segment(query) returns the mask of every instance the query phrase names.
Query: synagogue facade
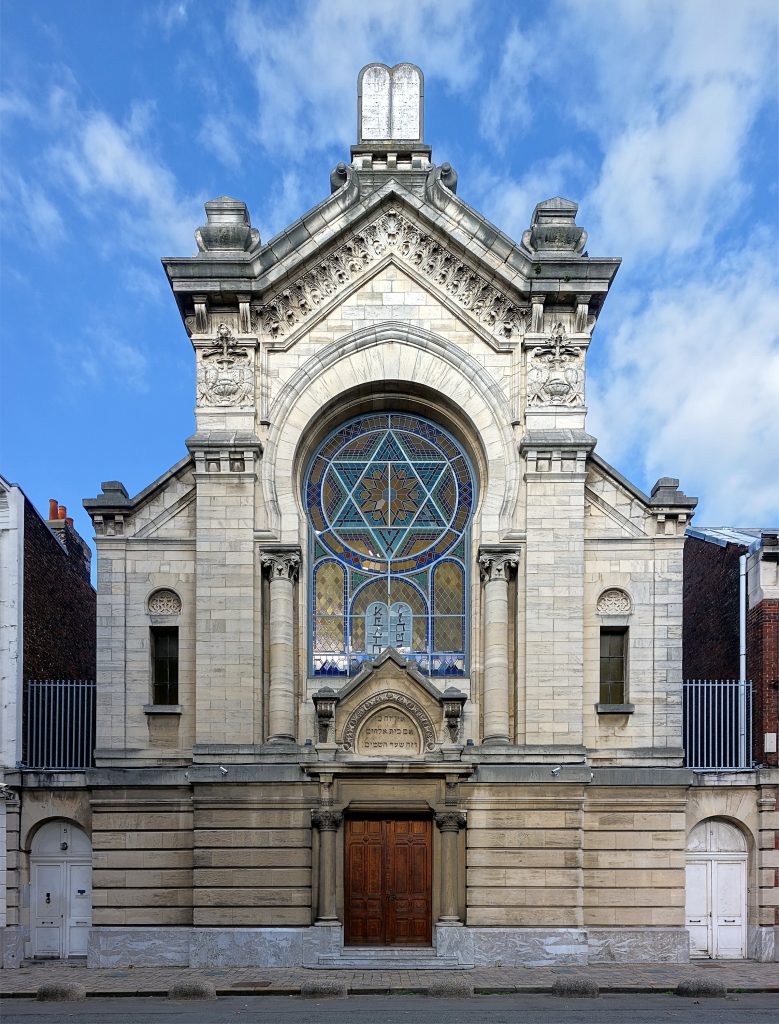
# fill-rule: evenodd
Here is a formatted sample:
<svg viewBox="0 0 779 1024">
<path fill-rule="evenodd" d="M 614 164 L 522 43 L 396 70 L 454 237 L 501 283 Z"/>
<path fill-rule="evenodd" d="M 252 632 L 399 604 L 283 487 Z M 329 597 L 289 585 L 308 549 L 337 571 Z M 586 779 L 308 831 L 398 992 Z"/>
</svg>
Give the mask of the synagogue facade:
<svg viewBox="0 0 779 1024">
<path fill-rule="evenodd" d="M 115 480 L 85 504 L 94 523 L 98 555 L 98 696 L 96 767 L 64 785 L 71 819 L 92 847 L 90 965 L 466 966 L 688 960 L 691 951 L 684 891 L 690 863 L 732 864 L 728 928 L 707 922 L 706 956 L 773 958 L 777 900 L 773 879 L 779 771 L 749 771 L 734 788 L 684 767 L 682 744 L 682 562 L 684 535 L 696 503 L 669 477 L 644 494 L 601 458 L 586 427 L 586 355 L 620 260 L 589 255 L 575 203 L 557 197 L 539 203 L 521 240 L 514 242 L 458 197 L 455 169 L 434 163 L 423 133 L 423 78 L 414 65 L 373 65 L 359 74 L 357 143 L 330 176 L 330 196 L 264 245 L 243 202 L 225 197 L 207 203 L 196 256 L 163 261 L 196 361 L 195 427 L 183 459 L 134 498 Z M 26 793 L 19 833 L 28 852 L 40 825 L 58 814 L 43 789 Z M 35 922 L 28 911 L 15 925 L 28 956 L 35 953 Z M 17 885 L 30 884 L 20 857 Z"/>
</svg>

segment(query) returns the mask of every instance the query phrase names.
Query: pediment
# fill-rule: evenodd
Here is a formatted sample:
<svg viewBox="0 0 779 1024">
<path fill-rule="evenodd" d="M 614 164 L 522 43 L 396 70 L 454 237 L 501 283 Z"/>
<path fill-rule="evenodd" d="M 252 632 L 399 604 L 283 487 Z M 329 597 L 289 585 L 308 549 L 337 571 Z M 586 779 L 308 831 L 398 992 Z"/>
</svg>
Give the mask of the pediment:
<svg viewBox="0 0 779 1024">
<path fill-rule="evenodd" d="M 596 536 L 610 535 L 637 539 L 646 537 L 647 498 L 600 458 L 591 457 L 588 461 L 585 489 L 585 535 Z"/>
<path fill-rule="evenodd" d="M 314 260 L 297 269 L 273 286 L 261 302 L 252 304 L 252 326 L 277 348 L 286 349 L 373 275 L 391 262 L 396 263 L 423 288 L 429 291 L 493 347 L 499 350 L 510 350 L 521 338 L 529 322 L 529 307 L 507 282 L 498 282 L 494 267 L 469 255 L 423 219 L 418 211 L 400 201 L 399 196 L 391 195 L 380 206 L 340 236 Z"/>
<path fill-rule="evenodd" d="M 391 647 L 365 665 L 358 675 L 338 691 L 325 686 L 314 695 L 321 743 L 332 739 L 344 752 L 360 756 L 413 758 L 432 753 L 442 745 L 456 742 L 465 695 L 451 687 L 442 692 Z"/>
</svg>

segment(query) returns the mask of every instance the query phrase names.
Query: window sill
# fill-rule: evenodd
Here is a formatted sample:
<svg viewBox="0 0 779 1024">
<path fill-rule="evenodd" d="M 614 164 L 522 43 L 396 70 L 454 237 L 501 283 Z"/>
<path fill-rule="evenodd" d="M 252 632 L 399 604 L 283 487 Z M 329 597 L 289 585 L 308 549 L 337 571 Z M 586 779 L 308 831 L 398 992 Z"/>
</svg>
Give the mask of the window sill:
<svg viewBox="0 0 779 1024">
<path fill-rule="evenodd" d="M 144 713 L 148 715 L 164 714 L 173 715 L 180 715 L 182 712 L 182 706 L 178 704 L 166 705 L 160 705 L 148 704 L 143 707 Z"/>
<path fill-rule="evenodd" d="M 619 714 L 628 715 L 634 713 L 635 709 L 634 705 L 629 703 L 619 704 L 597 703 L 595 707 L 597 714 Z"/>
</svg>

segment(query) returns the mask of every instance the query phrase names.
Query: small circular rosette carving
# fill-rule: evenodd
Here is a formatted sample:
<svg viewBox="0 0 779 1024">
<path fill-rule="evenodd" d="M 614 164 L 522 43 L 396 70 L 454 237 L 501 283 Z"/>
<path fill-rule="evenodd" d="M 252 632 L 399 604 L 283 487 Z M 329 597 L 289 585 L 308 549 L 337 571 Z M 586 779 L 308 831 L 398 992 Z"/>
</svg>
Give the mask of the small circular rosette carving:
<svg viewBox="0 0 779 1024">
<path fill-rule="evenodd" d="M 625 615 L 630 613 L 632 609 L 631 600 L 627 593 L 623 590 L 619 588 L 609 588 L 602 593 L 599 598 L 597 604 L 597 610 L 600 614 L 611 615 Z"/>
<path fill-rule="evenodd" d="M 150 596 L 148 600 L 148 613 L 154 615 L 178 615 L 181 611 L 181 600 L 177 594 L 171 589 L 164 588 L 154 591 Z"/>
</svg>

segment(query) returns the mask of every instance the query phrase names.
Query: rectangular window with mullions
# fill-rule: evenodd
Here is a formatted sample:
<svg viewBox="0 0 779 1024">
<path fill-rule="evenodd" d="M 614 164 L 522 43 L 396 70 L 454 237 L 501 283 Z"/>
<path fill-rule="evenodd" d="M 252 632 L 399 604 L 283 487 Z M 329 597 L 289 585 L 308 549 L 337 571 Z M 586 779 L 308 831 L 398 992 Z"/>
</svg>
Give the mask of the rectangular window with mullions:
<svg viewBox="0 0 779 1024">
<path fill-rule="evenodd" d="M 600 703 L 605 704 L 620 705 L 626 703 L 627 655 L 627 644 L 628 630 L 624 628 L 601 628 L 600 635 Z"/>
<path fill-rule="evenodd" d="M 174 705 L 178 703 L 178 627 L 151 627 L 152 700 L 154 705 Z"/>
</svg>

